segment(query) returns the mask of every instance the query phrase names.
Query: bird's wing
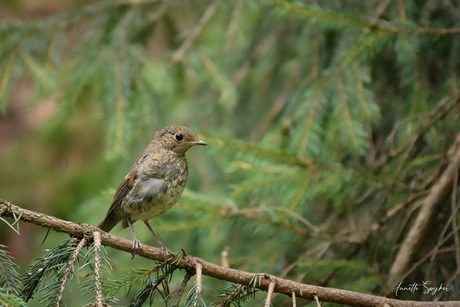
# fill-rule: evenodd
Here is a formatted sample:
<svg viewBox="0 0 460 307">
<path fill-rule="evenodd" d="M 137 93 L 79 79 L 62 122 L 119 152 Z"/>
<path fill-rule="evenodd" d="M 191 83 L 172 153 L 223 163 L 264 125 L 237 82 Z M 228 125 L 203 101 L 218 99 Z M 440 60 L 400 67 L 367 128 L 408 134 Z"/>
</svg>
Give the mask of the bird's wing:
<svg viewBox="0 0 460 307">
<path fill-rule="evenodd" d="M 138 176 L 143 174 L 138 174 L 138 169 L 137 165 L 141 164 L 146 158 L 149 158 L 149 155 L 141 155 L 136 162 L 124 179 L 120 185 L 115 193 L 111 206 L 108 211 L 108 214 L 114 210 L 119 206 L 126 195 L 133 189 L 135 181 Z M 139 190 L 135 191 L 140 196 L 146 199 L 150 198 L 151 199 L 156 197 L 160 193 L 166 191 L 167 187 L 166 181 L 162 179 L 156 178 L 150 178 L 144 182 L 142 186 L 135 188 Z"/>
<path fill-rule="evenodd" d="M 141 197 L 145 200 L 149 202 L 159 194 L 167 191 L 167 184 L 165 180 L 163 179 L 154 178 L 150 178 L 143 182 L 142 186 L 139 187 L 136 191 L 137 195 Z"/>
<path fill-rule="evenodd" d="M 118 205 L 125 196 L 133 187 L 135 180 L 137 177 L 137 173 L 136 171 L 132 171 L 126 175 L 124 179 L 121 183 L 116 191 L 110 208 L 109 211 L 111 211 L 114 206 Z"/>
<path fill-rule="evenodd" d="M 138 165 L 142 163 L 146 159 L 153 156 L 147 154 L 143 154 L 138 159 L 123 180 L 116 191 L 111 205 L 105 217 L 98 225 L 98 227 L 105 231 L 110 231 L 119 221 L 124 220 L 125 214 L 121 208 L 121 203 L 128 193 L 134 188 L 136 189 L 136 194 L 148 202 L 155 198 L 158 194 L 167 190 L 167 184 L 165 180 L 152 177 L 147 180 L 141 185 L 135 187 L 136 178 L 143 175 L 139 173 L 139 169 Z"/>
<path fill-rule="evenodd" d="M 123 213 L 120 206 L 122 200 L 125 195 L 132 189 L 134 181 L 137 175 L 133 168 L 132 168 L 120 185 L 117 190 L 111 205 L 105 217 L 101 220 L 97 226 L 104 231 L 108 232 L 119 222 L 123 219 Z"/>
<path fill-rule="evenodd" d="M 137 177 L 138 168 L 137 166 L 144 160 L 149 156 L 144 154 L 139 157 L 121 183 L 115 193 L 111 206 L 108 211 L 108 214 L 118 205 L 122 202 L 121 201 L 129 191 L 133 188 L 135 180 Z"/>
<path fill-rule="evenodd" d="M 137 177 L 137 165 L 143 161 L 148 156 L 143 153 L 137 160 L 123 180 L 116 191 L 110 207 L 108 210 L 106 215 L 102 221 L 98 225 L 98 227 L 106 231 L 110 231 L 119 221 L 123 219 L 123 213 L 119 211 L 121 202 L 125 196 L 133 188 L 135 180 Z"/>
<path fill-rule="evenodd" d="M 136 161 L 124 179 L 121 183 L 116 191 L 110 207 L 107 212 L 106 216 L 98 223 L 97 227 L 107 232 L 108 232 L 119 222 L 124 219 L 123 214 L 121 210 L 121 203 L 123 199 L 129 192 L 133 188 L 135 180 L 137 177 L 138 168 L 137 166 L 144 160 L 149 156 L 144 152 Z"/>
</svg>

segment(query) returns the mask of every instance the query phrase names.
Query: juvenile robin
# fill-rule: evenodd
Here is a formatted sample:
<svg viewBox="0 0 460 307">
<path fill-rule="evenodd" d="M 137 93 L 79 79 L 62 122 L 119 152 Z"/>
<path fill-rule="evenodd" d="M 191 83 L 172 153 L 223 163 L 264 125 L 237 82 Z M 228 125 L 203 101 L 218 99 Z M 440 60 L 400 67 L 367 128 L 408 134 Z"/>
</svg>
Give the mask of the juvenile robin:
<svg viewBox="0 0 460 307">
<path fill-rule="evenodd" d="M 132 224 L 138 220 L 142 220 L 158 242 L 164 253 L 172 253 L 161 242 L 149 224 L 149 220 L 164 213 L 177 203 L 184 189 L 188 174 L 188 165 L 185 156 L 186 151 L 196 145 L 207 145 L 207 143 L 199 139 L 189 128 L 182 126 L 168 126 L 155 133 L 146 149 L 140 156 L 122 181 L 115 194 L 111 205 L 105 217 L 97 226 L 102 230 L 108 232 L 121 221 L 123 229 L 129 227 L 133 236 L 133 256 L 137 250 L 143 249 L 135 234 Z"/>
</svg>

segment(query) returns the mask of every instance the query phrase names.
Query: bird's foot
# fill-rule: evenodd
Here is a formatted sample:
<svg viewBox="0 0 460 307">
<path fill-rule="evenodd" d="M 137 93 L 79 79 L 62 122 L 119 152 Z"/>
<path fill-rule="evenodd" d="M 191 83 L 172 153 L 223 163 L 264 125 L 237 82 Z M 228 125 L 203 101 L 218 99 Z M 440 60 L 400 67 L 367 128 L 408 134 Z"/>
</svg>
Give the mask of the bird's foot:
<svg viewBox="0 0 460 307">
<path fill-rule="evenodd" d="M 132 260 L 137 253 L 138 252 L 142 250 L 142 245 L 138 239 L 137 238 L 133 238 L 132 249 L 132 253 L 131 251 L 132 256 Z"/>
<path fill-rule="evenodd" d="M 170 257 L 169 256 L 174 254 L 171 250 L 160 242 L 159 241 L 160 245 L 160 249 L 161 253 L 164 257 L 164 264 L 166 264 Z"/>
</svg>

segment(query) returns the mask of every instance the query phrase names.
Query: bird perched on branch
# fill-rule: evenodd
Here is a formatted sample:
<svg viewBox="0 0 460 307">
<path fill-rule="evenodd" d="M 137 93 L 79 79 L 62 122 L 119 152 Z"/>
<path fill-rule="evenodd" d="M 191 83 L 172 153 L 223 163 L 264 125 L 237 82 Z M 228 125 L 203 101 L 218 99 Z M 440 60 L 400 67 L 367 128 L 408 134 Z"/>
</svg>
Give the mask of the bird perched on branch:
<svg viewBox="0 0 460 307">
<path fill-rule="evenodd" d="M 123 229 L 129 227 L 133 236 L 133 257 L 136 251 L 143 248 L 136 236 L 132 224 L 138 220 L 142 220 L 158 242 L 164 253 L 172 253 L 161 242 L 149 224 L 148 220 L 160 215 L 177 203 L 184 189 L 188 174 L 188 165 L 185 156 L 186 151 L 196 145 L 207 145 L 207 143 L 201 140 L 189 128 L 181 126 L 168 126 L 157 132 L 152 137 L 148 146 L 140 156 L 122 181 L 115 194 L 111 205 L 105 217 L 97 226 L 102 230 L 108 232 L 121 221 Z"/>
</svg>

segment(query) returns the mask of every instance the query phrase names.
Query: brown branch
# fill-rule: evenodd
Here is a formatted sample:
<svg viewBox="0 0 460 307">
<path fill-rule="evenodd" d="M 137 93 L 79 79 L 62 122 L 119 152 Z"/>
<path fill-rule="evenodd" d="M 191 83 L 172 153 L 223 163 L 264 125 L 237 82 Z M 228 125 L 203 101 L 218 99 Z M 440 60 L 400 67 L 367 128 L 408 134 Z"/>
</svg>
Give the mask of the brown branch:
<svg viewBox="0 0 460 307">
<path fill-rule="evenodd" d="M 268 290 L 270 283 L 274 283 L 274 291 L 292 297 L 302 298 L 310 300 L 318 300 L 324 302 L 331 302 L 361 307 L 379 307 L 383 306 L 400 307 L 430 307 L 439 306 L 441 302 L 427 302 L 405 301 L 345 290 L 324 287 L 314 286 L 280 278 L 266 274 L 257 274 L 224 267 L 211 263 L 190 255 L 182 256 L 180 261 L 174 263 L 177 267 L 189 271 L 194 269 L 197 263 L 201 263 L 203 275 L 243 285 L 249 285 L 254 276 L 258 275 L 263 276 L 256 287 L 262 290 Z M 0 217 L 14 217 L 24 221 L 55 230 L 55 231 L 67 233 L 72 236 L 90 238 L 95 231 L 101 230 L 88 224 L 79 224 L 59 219 L 54 217 L 17 207 L 6 201 L 0 199 Z M 132 241 L 101 231 L 101 241 L 103 245 L 131 253 Z M 144 245 L 137 255 L 151 260 L 164 261 L 166 257 L 159 248 Z M 459 301 L 442 302 L 443 307 L 455 307 L 460 305 Z"/>
<path fill-rule="evenodd" d="M 102 283 L 101 280 L 101 244 L 102 246 L 101 237 L 101 232 L 99 231 L 95 231 L 94 234 L 95 256 L 95 264 L 94 268 L 95 274 L 95 281 L 96 297 L 97 307 L 103 307 Z"/>
<path fill-rule="evenodd" d="M 273 281 L 270 281 L 267 292 L 267 296 L 265 302 L 265 307 L 270 307 L 272 305 L 271 302 L 273 294 L 276 284 L 276 282 L 272 280 Z"/>
<path fill-rule="evenodd" d="M 76 261 L 79 254 L 86 244 L 87 243 L 85 238 L 83 238 L 78 245 L 75 250 L 68 264 L 63 280 L 62 280 L 60 289 L 58 297 L 56 301 L 56 307 L 60 306 L 62 302 L 62 298 L 64 294 L 66 286 L 68 280 L 70 275 L 71 275 L 73 266 Z"/>
<path fill-rule="evenodd" d="M 202 288 L 202 265 L 200 262 L 196 262 L 195 266 L 196 276 L 196 282 L 195 280 L 196 286 L 196 293 L 199 298 L 201 296 Z"/>
<path fill-rule="evenodd" d="M 320 303 L 317 295 L 314 296 L 317 306 L 317 307 L 321 307 L 321 304 Z"/>
<path fill-rule="evenodd" d="M 436 183 L 432 186 L 429 192 L 421 201 L 421 208 L 412 226 L 404 240 L 390 270 L 389 277 L 387 281 L 387 290 L 395 285 L 410 267 L 414 257 L 418 252 L 428 232 L 431 228 L 436 217 L 435 212 L 436 205 L 443 200 L 449 197 L 452 187 L 452 183 L 460 166 L 460 132 L 448 152 L 448 165 L 440 176 Z"/>
</svg>

